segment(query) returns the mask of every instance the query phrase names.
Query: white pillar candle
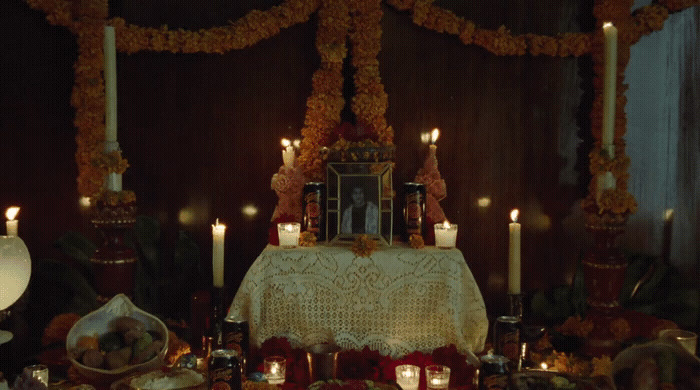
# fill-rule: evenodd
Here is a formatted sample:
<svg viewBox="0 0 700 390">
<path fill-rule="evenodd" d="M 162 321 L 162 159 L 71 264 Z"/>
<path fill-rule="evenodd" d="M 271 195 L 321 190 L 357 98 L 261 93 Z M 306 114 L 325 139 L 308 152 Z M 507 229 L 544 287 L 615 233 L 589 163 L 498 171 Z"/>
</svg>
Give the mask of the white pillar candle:
<svg viewBox="0 0 700 390">
<path fill-rule="evenodd" d="M 279 223 L 278 225 L 279 245 L 285 247 L 296 247 L 298 244 L 300 234 L 301 224 L 294 222 L 296 223 Z"/>
<path fill-rule="evenodd" d="M 103 43 L 104 59 L 105 102 L 105 152 L 109 153 L 120 149 L 117 140 L 117 86 L 115 29 L 111 26 L 104 26 L 104 39 Z M 107 190 L 118 192 L 122 190 L 122 175 L 115 173 L 109 173 L 107 179 Z"/>
<path fill-rule="evenodd" d="M 105 142 L 117 141 L 117 95 L 116 54 L 115 31 L 113 26 L 104 26 L 104 69 L 105 91 Z"/>
<path fill-rule="evenodd" d="M 7 229 L 6 236 L 18 236 L 18 222 L 15 218 L 21 208 L 14 206 L 8 208 L 5 215 L 7 219 L 6 224 L 6 231 Z"/>
<path fill-rule="evenodd" d="M 224 239 L 226 226 L 219 223 L 218 218 L 215 225 L 212 225 L 213 243 L 213 286 L 220 288 L 224 286 Z"/>
<path fill-rule="evenodd" d="M 512 222 L 509 225 L 509 246 L 508 269 L 508 294 L 521 294 L 521 224 L 517 223 L 517 219 L 519 212 L 517 208 L 511 211 L 511 218 Z"/>
<path fill-rule="evenodd" d="M 282 139 L 281 144 L 285 148 L 282 152 L 283 162 L 286 167 L 291 168 L 294 166 L 295 158 L 295 151 L 291 144 L 291 142 L 287 139 Z"/>
<path fill-rule="evenodd" d="M 450 224 L 447 220 L 442 223 L 438 223 L 434 225 L 435 241 L 436 247 L 441 248 L 454 248 L 456 245 L 456 240 L 458 228 L 458 225 L 454 224 Z"/>
<path fill-rule="evenodd" d="M 614 158 L 615 153 L 613 146 L 616 108 L 616 91 L 617 69 L 617 30 L 610 21 L 603 24 L 604 37 L 604 80 L 603 103 L 603 117 L 601 143 L 603 149 L 607 151 L 610 158 Z"/>
</svg>

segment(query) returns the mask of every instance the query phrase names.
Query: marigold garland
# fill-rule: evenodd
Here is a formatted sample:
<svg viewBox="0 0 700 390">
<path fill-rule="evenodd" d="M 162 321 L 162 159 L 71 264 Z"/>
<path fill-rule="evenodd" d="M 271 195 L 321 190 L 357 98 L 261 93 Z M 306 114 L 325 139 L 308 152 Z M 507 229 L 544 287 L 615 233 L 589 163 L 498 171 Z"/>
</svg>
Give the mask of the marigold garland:
<svg viewBox="0 0 700 390">
<path fill-rule="evenodd" d="M 362 234 L 357 236 L 352 245 L 352 251 L 356 256 L 363 257 L 368 257 L 372 255 L 378 248 L 378 242 L 366 234 Z"/>
<path fill-rule="evenodd" d="M 94 164 L 95 156 L 101 153 L 104 139 L 104 93 L 102 41 L 104 24 L 115 26 L 118 50 L 128 53 L 146 50 L 180 53 L 222 53 L 251 46 L 262 40 L 276 35 L 280 30 L 308 20 L 311 14 L 318 10 L 319 19 L 316 46 L 321 58 L 321 67 L 314 73 L 312 93 L 308 98 L 299 163 L 307 177 L 313 180 L 323 179 L 322 160 L 319 155 L 319 146 L 328 146 L 330 131 L 339 124 L 341 111 L 345 103 L 342 93 L 342 61 L 347 56 L 346 37 L 353 43 L 352 64 L 355 70 L 353 79 L 358 93 L 352 99 L 352 109 L 359 119 L 373 126 L 379 133 L 379 143 L 390 145 L 393 141 L 393 129 L 386 124 L 385 116 L 388 100 L 379 75 L 377 56 L 380 48 L 382 10 L 380 0 L 288 0 L 265 11 L 254 10 L 226 26 L 192 31 L 141 27 L 129 24 L 122 18 L 108 19 L 108 0 L 26 0 L 30 7 L 44 11 L 50 24 L 68 27 L 77 36 L 79 51 L 75 66 L 75 83 L 70 103 L 76 110 L 74 122 L 77 129 L 76 161 L 79 173 L 77 180 L 80 194 L 91 197 L 101 191 L 103 179 L 102 168 Z M 553 36 L 530 34 L 513 35 L 505 26 L 492 30 L 478 28 L 475 23 L 433 4 L 433 0 L 386 0 L 397 10 L 408 10 L 416 24 L 435 31 L 456 35 L 465 44 L 476 44 L 497 55 L 521 55 L 578 56 L 593 53 L 595 75 L 602 75 L 602 35 L 599 28 L 590 33 L 564 33 Z M 620 41 L 619 75 L 623 74 L 629 59 L 629 47 L 642 36 L 661 29 L 669 14 L 700 4 L 700 0 L 662 0 L 638 9 L 630 15 L 631 1 L 596 0 L 593 12 L 598 21 L 612 20 L 618 28 Z M 637 205 L 626 189 L 626 175 L 620 171 L 617 177 L 618 190 L 604 192 L 601 203 L 596 205 L 599 214 L 629 214 Z M 624 88 L 618 76 L 618 109 L 616 114 L 615 139 L 621 139 L 626 128 L 624 109 Z M 597 93 L 591 114 L 593 135 L 600 139 L 601 77 L 595 77 L 594 82 Z M 616 150 L 615 165 L 626 165 L 624 147 Z M 592 161 L 591 170 L 595 178 L 607 164 Z M 590 206 L 593 194 L 589 194 L 583 206 Z"/>
</svg>

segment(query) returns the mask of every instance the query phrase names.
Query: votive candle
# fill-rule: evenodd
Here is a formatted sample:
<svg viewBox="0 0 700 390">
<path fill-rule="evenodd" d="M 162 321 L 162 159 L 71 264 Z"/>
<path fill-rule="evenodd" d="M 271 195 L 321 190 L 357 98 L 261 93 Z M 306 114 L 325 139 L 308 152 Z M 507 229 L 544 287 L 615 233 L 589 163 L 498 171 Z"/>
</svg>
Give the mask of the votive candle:
<svg viewBox="0 0 700 390">
<path fill-rule="evenodd" d="M 400 365 L 395 368 L 396 377 L 396 381 L 399 386 L 404 390 L 414 390 L 418 389 L 419 385 L 420 373 L 420 367 L 413 365 Z"/>
<path fill-rule="evenodd" d="M 458 228 L 458 225 L 454 224 L 450 224 L 447 220 L 442 223 L 438 223 L 434 225 L 435 241 L 436 247 L 441 248 L 454 248 L 456 245 L 456 240 Z"/>
<path fill-rule="evenodd" d="M 300 223 L 295 222 L 293 223 L 279 223 L 278 225 L 279 245 L 285 247 L 296 247 L 298 244 L 300 233 L 301 226 Z"/>
</svg>

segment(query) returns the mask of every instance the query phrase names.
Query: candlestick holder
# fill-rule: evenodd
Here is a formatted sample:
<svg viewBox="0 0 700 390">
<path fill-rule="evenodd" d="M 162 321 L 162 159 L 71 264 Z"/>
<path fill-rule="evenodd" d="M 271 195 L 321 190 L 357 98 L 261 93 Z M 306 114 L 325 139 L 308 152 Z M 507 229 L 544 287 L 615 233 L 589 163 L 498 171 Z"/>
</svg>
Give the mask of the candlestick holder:
<svg viewBox="0 0 700 390">
<path fill-rule="evenodd" d="M 518 294 L 508 293 L 509 303 L 509 315 L 517 318 L 522 322 L 524 315 L 524 294 L 520 293 Z"/>
<path fill-rule="evenodd" d="M 105 303 L 118 294 L 122 293 L 133 299 L 135 284 L 134 276 L 136 269 L 137 256 L 134 250 L 125 244 L 125 235 L 134 226 L 136 206 L 135 201 L 123 202 L 110 202 L 100 199 L 96 204 L 94 217 L 91 223 L 102 233 L 103 243 L 96 251 L 90 260 L 95 278 L 95 288 L 98 294 L 97 299 L 99 303 Z"/>
<path fill-rule="evenodd" d="M 211 327 L 209 336 L 211 337 L 211 350 L 221 349 L 224 348 L 223 323 L 226 313 L 225 305 L 226 297 L 225 287 L 218 287 L 214 286 L 211 295 Z"/>
<path fill-rule="evenodd" d="M 594 240 L 594 245 L 590 248 L 583 261 L 584 278 L 588 295 L 587 300 L 588 310 L 586 318 L 593 323 L 593 329 L 586 339 L 585 352 L 591 356 L 600 356 L 604 354 L 612 356 L 621 349 L 621 343 L 611 331 L 611 323 L 620 316 L 622 309 L 618 300 L 624 281 L 627 264 L 626 259 L 616 244 L 617 237 L 624 231 L 623 224 L 602 224 L 586 225 Z"/>
</svg>

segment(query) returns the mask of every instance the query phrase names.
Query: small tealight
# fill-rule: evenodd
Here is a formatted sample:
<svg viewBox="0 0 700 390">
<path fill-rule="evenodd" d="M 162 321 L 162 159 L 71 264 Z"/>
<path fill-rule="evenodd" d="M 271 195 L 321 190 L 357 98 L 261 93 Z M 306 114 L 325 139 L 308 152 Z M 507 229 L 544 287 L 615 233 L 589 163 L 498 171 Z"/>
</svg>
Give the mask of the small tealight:
<svg viewBox="0 0 700 390">
<path fill-rule="evenodd" d="M 293 223 L 279 223 L 278 225 L 279 245 L 283 247 L 294 247 L 298 246 L 299 239 L 301 227 L 300 223 L 295 222 Z"/>
<path fill-rule="evenodd" d="M 414 390 L 418 389 L 419 385 L 420 373 L 420 367 L 413 365 L 400 365 L 395 368 L 396 376 L 396 381 L 399 386 L 404 390 Z"/>
<path fill-rule="evenodd" d="M 280 384 L 280 385 L 285 383 L 286 369 L 286 358 L 279 356 L 273 356 L 271 357 L 266 357 L 264 360 L 264 374 L 269 384 Z"/>
<path fill-rule="evenodd" d="M 450 224 L 447 220 L 442 223 L 438 223 L 434 225 L 435 239 L 435 243 L 436 247 L 441 248 L 454 248 L 456 245 L 456 240 L 458 228 L 457 224 Z"/>
</svg>

